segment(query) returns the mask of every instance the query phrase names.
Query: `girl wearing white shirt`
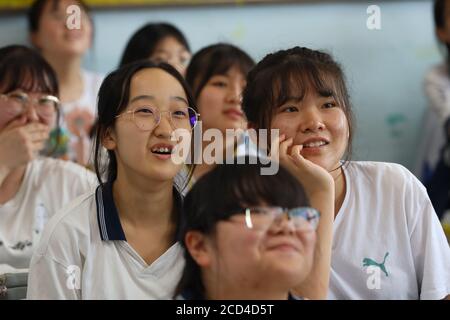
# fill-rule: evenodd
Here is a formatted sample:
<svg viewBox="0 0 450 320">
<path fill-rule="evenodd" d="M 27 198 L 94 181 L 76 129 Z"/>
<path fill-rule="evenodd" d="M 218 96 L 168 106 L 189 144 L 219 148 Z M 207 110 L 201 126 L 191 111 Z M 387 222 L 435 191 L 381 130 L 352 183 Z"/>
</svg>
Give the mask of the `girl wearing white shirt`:
<svg viewBox="0 0 450 320">
<path fill-rule="evenodd" d="M 31 41 L 56 72 L 60 86 L 61 112 L 62 118 L 59 134 L 63 136 L 60 140 L 56 155 L 60 158 L 74 161 L 82 165 L 87 165 L 90 158 L 91 144 L 90 133 L 94 123 L 97 94 L 103 79 L 102 75 L 86 70 L 82 68 L 82 60 L 92 44 L 93 36 L 93 21 L 89 14 L 89 9 L 82 0 L 35 0 L 28 11 L 28 24 Z M 75 6 L 79 9 L 80 15 L 79 27 L 71 25 L 77 17 L 73 14 Z M 56 138 L 55 131 L 51 136 L 53 142 Z"/>
<path fill-rule="evenodd" d="M 269 54 L 249 73 L 243 101 L 244 108 L 250 124 L 256 128 L 277 128 L 285 138 L 284 142 L 289 144 L 291 152 L 297 153 L 330 172 L 335 182 L 335 214 L 329 299 L 444 299 L 450 292 L 450 250 L 441 226 L 423 185 L 405 168 L 397 164 L 348 161 L 341 160 L 350 149 L 353 132 L 353 122 L 350 102 L 342 70 L 329 54 L 305 48 L 296 47 Z"/>
<path fill-rule="evenodd" d="M 98 105 L 99 120 L 96 134 L 95 161 L 97 175 L 100 181 L 106 176 L 106 181 L 99 186 L 96 191 L 79 199 L 52 219 L 32 260 L 29 279 L 28 298 L 35 299 L 164 299 L 171 298 L 184 266 L 183 251 L 176 241 L 177 225 L 182 208 L 180 186 L 174 185 L 174 179 L 183 166 L 172 161 L 172 154 L 178 144 L 173 136 L 176 129 L 183 129 L 190 134 L 198 119 L 194 103 L 182 76 L 170 65 L 141 61 L 123 67 L 107 76 L 100 89 Z M 108 150 L 106 162 L 101 157 L 104 153 L 103 147 Z"/>
<path fill-rule="evenodd" d="M 78 196 L 89 191 L 95 187 L 95 176 L 89 171 L 73 163 L 38 156 L 43 147 L 51 127 L 57 126 L 59 104 L 58 95 L 58 86 L 55 73 L 44 59 L 33 50 L 22 46 L 11 46 L 0 49 L 0 274 L 15 269 L 27 269 L 34 249 L 47 220 L 66 204 Z"/>
</svg>

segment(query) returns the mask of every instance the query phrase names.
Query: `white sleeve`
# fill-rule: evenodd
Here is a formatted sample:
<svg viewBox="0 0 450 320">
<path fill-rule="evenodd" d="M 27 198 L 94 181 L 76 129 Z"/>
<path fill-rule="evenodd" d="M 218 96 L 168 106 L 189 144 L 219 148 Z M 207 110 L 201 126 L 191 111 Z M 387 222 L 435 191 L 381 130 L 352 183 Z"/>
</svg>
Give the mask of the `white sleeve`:
<svg viewBox="0 0 450 320">
<path fill-rule="evenodd" d="M 412 212 L 409 213 L 412 223 L 411 233 L 410 238 L 418 284 L 420 291 L 420 299 L 427 300 L 435 300 L 445 298 L 450 292 L 450 248 L 440 223 L 429 199 L 426 190 L 420 182 L 412 176 L 411 201 L 417 205 L 411 205 Z"/>
<path fill-rule="evenodd" d="M 28 277 L 27 299 L 32 300 L 76 300 L 81 299 L 81 291 L 79 286 L 80 282 L 80 275 L 78 267 L 70 266 L 66 266 L 45 255 L 34 255 L 32 261 Z"/>
<path fill-rule="evenodd" d="M 441 121 L 443 122 L 450 117 L 450 84 L 441 77 L 443 76 L 439 74 L 437 70 L 432 70 L 425 78 L 424 85 L 426 94 L 430 102 L 430 106 L 436 113 Z"/>
</svg>

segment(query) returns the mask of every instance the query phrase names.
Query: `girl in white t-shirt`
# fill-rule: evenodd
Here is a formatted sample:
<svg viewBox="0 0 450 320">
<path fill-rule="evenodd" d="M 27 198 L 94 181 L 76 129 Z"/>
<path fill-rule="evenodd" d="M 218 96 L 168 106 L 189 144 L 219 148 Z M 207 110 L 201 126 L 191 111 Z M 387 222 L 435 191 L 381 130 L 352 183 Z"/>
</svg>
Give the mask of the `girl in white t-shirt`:
<svg viewBox="0 0 450 320">
<path fill-rule="evenodd" d="M 55 155 L 60 158 L 74 161 L 82 165 L 87 165 L 91 155 L 91 141 L 90 136 L 95 117 L 95 111 L 98 91 L 104 76 L 82 69 L 82 60 L 92 44 L 93 34 L 93 22 L 89 14 L 89 9 L 82 0 L 62 0 L 58 1 L 44 0 L 35 0 L 28 11 L 28 22 L 31 41 L 56 72 L 60 88 L 61 112 L 61 124 L 60 131 L 50 133 L 54 146 L 57 133 L 59 136 L 59 146 Z M 79 18 L 76 12 L 80 13 Z"/>
<path fill-rule="evenodd" d="M 182 76 L 171 65 L 140 61 L 123 67 L 107 76 L 100 88 L 98 106 L 98 124 L 96 133 L 95 164 L 99 180 L 103 182 L 95 192 L 80 198 L 50 221 L 31 263 L 27 298 L 36 299 L 166 299 L 171 298 L 184 266 L 183 252 L 177 241 L 178 219 L 182 215 L 181 188 L 173 183 L 184 164 L 176 160 L 177 148 L 183 144 L 188 149 L 192 130 L 197 123 L 198 115 L 188 88 Z M 107 160 L 101 159 L 104 154 L 103 148 L 107 148 Z M 181 139 L 176 129 L 182 129 L 184 133 Z"/>
<path fill-rule="evenodd" d="M 444 299 L 450 292 L 450 249 L 424 186 L 405 168 L 396 164 L 368 162 L 342 161 L 346 151 L 350 150 L 353 132 L 353 121 L 349 97 L 342 70 L 329 54 L 306 48 L 296 47 L 269 54 L 249 73 L 243 99 L 244 108 L 250 124 L 257 129 L 277 128 L 289 147 L 288 152 L 292 155 L 300 155 L 330 172 L 335 182 L 335 213 L 329 298 L 334 299 Z"/>
<path fill-rule="evenodd" d="M 27 269 L 33 250 L 48 219 L 66 204 L 78 196 L 89 191 L 95 187 L 95 175 L 74 163 L 38 156 L 43 147 L 51 126 L 57 125 L 59 105 L 58 94 L 58 86 L 55 73 L 43 58 L 33 50 L 22 46 L 11 46 L 0 49 L 0 274 L 14 269 Z"/>
</svg>

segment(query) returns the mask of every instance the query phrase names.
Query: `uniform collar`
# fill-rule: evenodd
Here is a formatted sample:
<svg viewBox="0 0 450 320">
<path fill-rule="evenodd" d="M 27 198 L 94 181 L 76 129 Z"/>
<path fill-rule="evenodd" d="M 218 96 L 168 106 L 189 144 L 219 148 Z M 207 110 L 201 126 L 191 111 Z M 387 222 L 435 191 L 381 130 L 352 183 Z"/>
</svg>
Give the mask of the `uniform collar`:
<svg viewBox="0 0 450 320">
<path fill-rule="evenodd" d="M 126 239 L 120 220 L 117 208 L 114 202 L 112 188 L 113 182 L 106 182 L 108 183 L 101 184 L 97 187 L 95 196 L 96 196 L 97 217 L 99 228 L 100 236 L 103 241 L 110 241 L 119 240 L 126 241 Z M 173 190 L 175 206 L 179 216 L 182 214 L 183 200 L 181 195 L 174 186 Z"/>
</svg>

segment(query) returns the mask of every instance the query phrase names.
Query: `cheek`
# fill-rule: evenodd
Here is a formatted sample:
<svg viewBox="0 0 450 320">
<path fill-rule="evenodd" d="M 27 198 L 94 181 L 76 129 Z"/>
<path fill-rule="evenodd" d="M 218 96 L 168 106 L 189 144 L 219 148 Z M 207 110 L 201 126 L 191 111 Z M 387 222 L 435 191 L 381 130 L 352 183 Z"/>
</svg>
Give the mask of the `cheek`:
<svg viewBox="0 0 450 320">
<path fill-rule="evenodd" d="M 115 137 L 116 145 L 116 149 L 119 153 L 121 158 L 142 158 L 143 154 L 147 149 L 147 144 L 148 138 L 151 132 L 147 132 L 141 131 L 135 127 L 134 123 L 121 123 L 121 125 L 116 125 Z M 130 143 L 131 140 L 134 143 Z"/>
<path fill-rule="evenodd" d="M 233 263 L 237 263 L 237 261 L 251 261 L 251 257 L 255 255 L 258 251 L 262 240 L 262 236 L 252 230 L 248 230 L 239 226 L 230 226 L 230 228 L 224 229 L 219 233 L 217 233 L 217 238 L 218 249 L 225 258 L 226 255 L 229 261 L 236 261 Z M 247 259 L 242 259 L 242 257 L 247 257 Z"/>
<path fill-rule="evenodd" d="M 310 231 L 306 232 L 299 232 L 298 237 L 300 240 L 302 244 L 306 254 L 310 254 L 311 255 L 313 254 L 316 242 L 316 235 L 315 231 Z"/>
<path fill-rule="evenodd" d="M 279 129 L 280 131 L 280 135 L 285 134 L 288 139 L 290 138 L 294 138 L 296 134 L 297 123 L 296 123 L 295 119 L 283 116 L 278 115 L 276 116 L 275 116 L 272 122 L 271 128 L 274 129 Z"/>
<path fill-rule="evenodd" d="M 15 118 L 15 116 L 5 111 L 1 111 L 3 112 L 0 112 L 0 131 L 10 122 Z M 1 109 L 1 102 L 0 104 L 0 111 Z"/>
<path fill-rule="evenodd" d="M 222 109 L 222 105 L 223 97 L 219 91 L 206 88 L 201 93 L 198 100 L 198 104 L 199 112 L 201 115 L 202 119 L 213 119 L 220 113 Z"/>
<path fill-rule="evenodd" d="M 339 110 L 339 113 L 337 113 L 333 116 L 330 117 L 330 119 L 328 127 L 329 129 L 332 133 L 335 139 L 340 139 L 346 146 L 347 142 L 349 133 L 349 129 L 347 120 L 342 110 Z"/>
</svg>

